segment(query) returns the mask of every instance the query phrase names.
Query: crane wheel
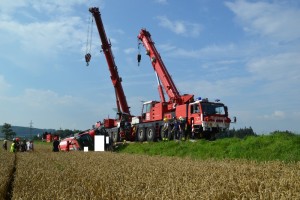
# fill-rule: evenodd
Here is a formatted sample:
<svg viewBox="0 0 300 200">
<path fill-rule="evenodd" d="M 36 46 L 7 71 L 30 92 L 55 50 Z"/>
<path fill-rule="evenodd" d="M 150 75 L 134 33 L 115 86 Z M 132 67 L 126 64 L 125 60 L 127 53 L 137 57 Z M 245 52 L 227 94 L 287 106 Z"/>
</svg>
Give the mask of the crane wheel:
<svg viewBox="0 0 300 200">
<path fill-rule="evenodd" d="M 146 137 L 146 133 L 145 128 L 138 128 L 137 135 L 138 141 L 142 142 L 145 141 Z"/>
<path fill-rule="evenodd" d="M 120 138 L 120 136 L 118 132 L 119 131 L 115 131 L 113 132 L 112 133 L 112 139 L 114 143 L 119 142 Z"/>
<path fill-rule="evenodd" d="M 160 127 L 160 139 L 163 140 L 164 138 L 164 132 L 163 127 L 164 126 Z"/>
<path fill-rule="evenodd" d="M 146 131 L 147 135 L 146 133 L 147 141 L 151 142 L 155 141 L 155 131 L 154 127 L 148 127 L 147 129 L 147 133 Z"/>
</svg>

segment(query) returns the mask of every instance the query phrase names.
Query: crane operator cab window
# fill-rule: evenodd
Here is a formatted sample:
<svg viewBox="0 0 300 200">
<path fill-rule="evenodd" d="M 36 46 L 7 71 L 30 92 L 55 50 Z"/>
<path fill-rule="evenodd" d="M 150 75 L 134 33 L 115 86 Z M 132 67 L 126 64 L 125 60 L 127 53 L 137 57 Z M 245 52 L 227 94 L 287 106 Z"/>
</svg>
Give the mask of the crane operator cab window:
<svg viewBox="0 0 300 200">
<path fill-rule="evenodd" d="M 192 105 L 191 106 L 191 114 L 198 113 L 200 112 L 199 108 L 199 104 L 194 104 Z"/>
<path fill-rule="evenodd" d="M 142 119 L 147 120 L 151 119 L 150 118 L 150 113 L 151 109 L 155 104 L 155 102 L 151 101 L 147 102 L 146 101 L 143 105 L 142 114 Z"/>
<path fill-rule="evenodd" d="M 148 104 L 144 104 L 143 109 L 143 113 L 147 113 L 150 112 L 151 108 L 151 103 L 146 103 Z"/>
</svg>

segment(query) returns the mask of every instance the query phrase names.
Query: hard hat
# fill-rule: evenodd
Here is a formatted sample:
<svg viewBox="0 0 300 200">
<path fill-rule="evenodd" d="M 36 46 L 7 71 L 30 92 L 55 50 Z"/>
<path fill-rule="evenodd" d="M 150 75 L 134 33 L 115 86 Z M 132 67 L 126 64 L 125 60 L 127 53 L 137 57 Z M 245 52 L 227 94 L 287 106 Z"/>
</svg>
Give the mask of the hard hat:
<svg viewBox="0 0 300 200">
<path fill-rule="evenodd" d="M 180 115 L 179 120 L 183 120 L 183 117 L 181 116 Z"/>
<path fill-rule="evenodd" d="M 164 120 L 164 122 L 167 122 L 168 120 L 169 119 L 165 117 Z"/>
</svg>

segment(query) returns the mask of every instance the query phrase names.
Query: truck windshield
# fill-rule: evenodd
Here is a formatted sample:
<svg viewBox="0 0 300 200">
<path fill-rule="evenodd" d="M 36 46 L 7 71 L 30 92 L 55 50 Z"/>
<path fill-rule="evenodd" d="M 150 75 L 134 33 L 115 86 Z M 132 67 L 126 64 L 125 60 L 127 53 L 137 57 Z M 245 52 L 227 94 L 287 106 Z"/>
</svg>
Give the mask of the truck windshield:
<svg viewBox="0 0 300 200">
<path fill-rule="evenodd" d="M 207 103 L 203 103 L 201 104 L 202 106 L 202 111 L 204 116 L 209 115 L 215 115 L 215 114 L 219 115 L 223 115 L 227 114 L 225 112 L 225 108 L 223 104 Z"/>
</svg>

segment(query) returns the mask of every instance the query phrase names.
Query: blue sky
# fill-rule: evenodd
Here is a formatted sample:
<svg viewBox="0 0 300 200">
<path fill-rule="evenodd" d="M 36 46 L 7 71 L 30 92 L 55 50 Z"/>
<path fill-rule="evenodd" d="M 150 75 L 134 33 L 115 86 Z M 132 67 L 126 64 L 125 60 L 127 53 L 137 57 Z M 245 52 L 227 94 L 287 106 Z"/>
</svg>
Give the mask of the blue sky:
<svg viewBox="0 0 300 200">
<path fill-rule="evenodd" d="M 138 52 L 137 36 L 141 28 L 145 28 L 149 31 L 164 62 L 181 94 L 188 93 L 214 100 L 218 98 L 229 107 L 230 117 L 236 116 L 239 121 L 231 126 L 235 128 L 252 127 L 256 133 L 266 133 L 276 130 L 288 130 L 300 133 L 300 2 L 296 0 L 268 0 L 264 1 L 236 0 L 221 1 L 217 0 L 199 0 L 181 1 L 159 0 L 130 0 L 126 1 L 112 0 L 70 0 L 66 1 L 56 0 L 41 0 L 37 1 L 19 0 L 0 0 L 0 58 L 1 62 L 0 79 L 0 124 L 9 123 L 16 126 L 29 126 L 31 119 L 35 128 L 89 129 L 96 122 L 108 116 L 115 117 L 115 96 L 104 55 L 100 51 L 100 41 L 95 24 L 93 24 L 92 51 L 92 59 L 89 67 L 85 65 L 84 56 L 86 52 L 87 33 L 90 15 L 88 7 L 99 7 L 107 35 L 112 44 L 112 48 L 119 71 L 127 100 L 134 115 L 140 115 L 141 101 L 150 100 L 159 100 L 155 75 L 149 60 L 141 46 L 142 60 L 140 66 L 137 65 L 136 56 Z"/>
</svg>

